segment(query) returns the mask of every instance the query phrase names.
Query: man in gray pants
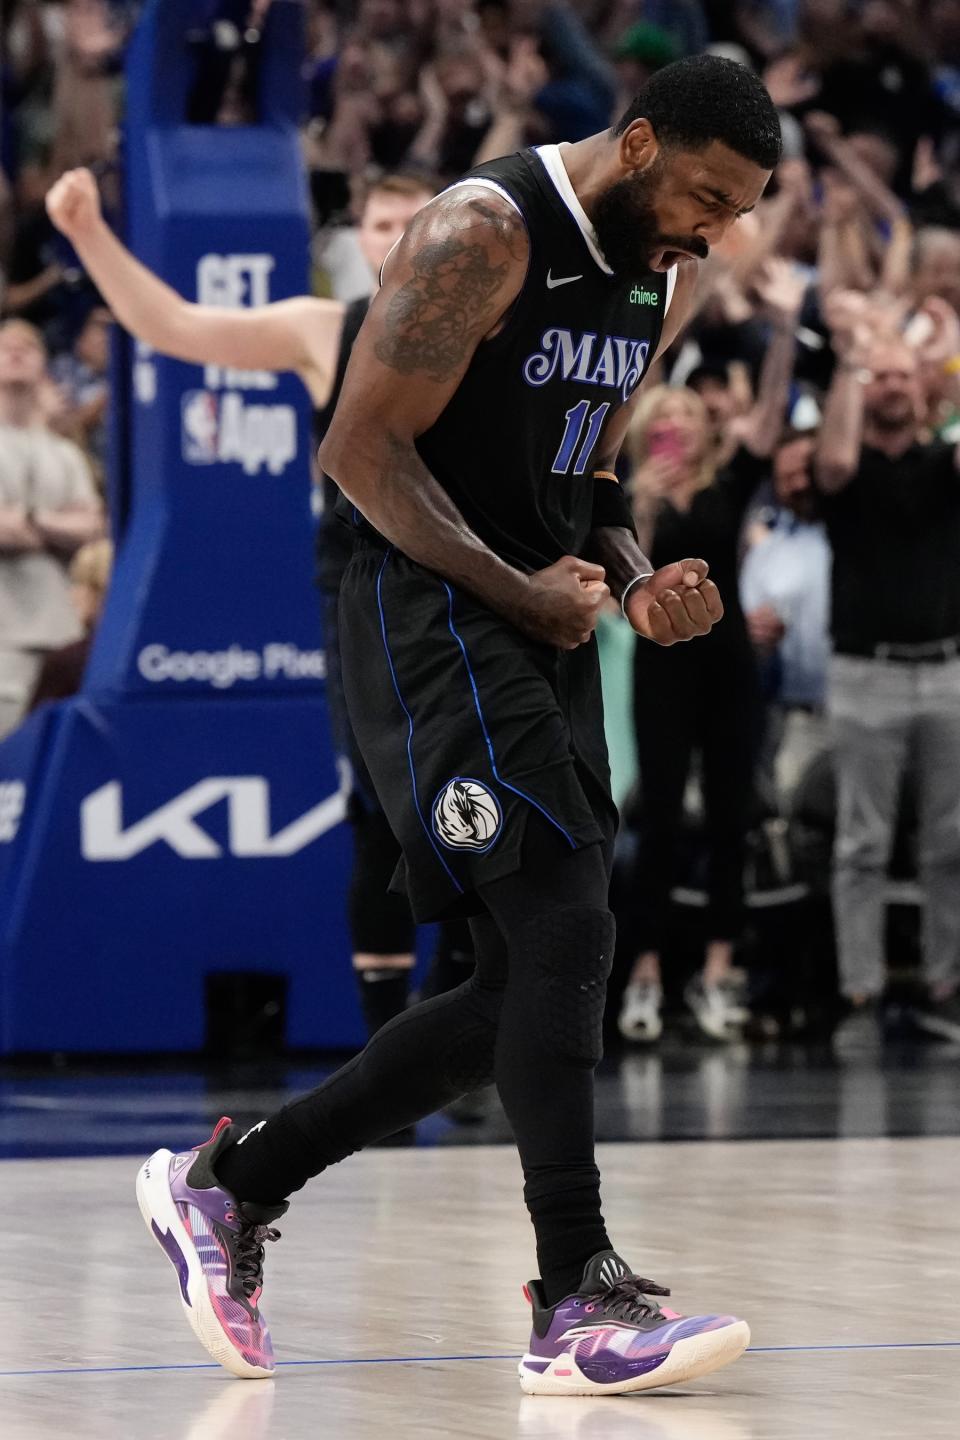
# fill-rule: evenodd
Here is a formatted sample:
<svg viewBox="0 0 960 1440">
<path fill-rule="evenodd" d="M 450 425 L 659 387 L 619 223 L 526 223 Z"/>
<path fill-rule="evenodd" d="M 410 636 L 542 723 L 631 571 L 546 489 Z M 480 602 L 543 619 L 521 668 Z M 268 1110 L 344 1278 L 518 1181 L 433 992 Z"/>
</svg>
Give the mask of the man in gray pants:
<svg viewBox="0 0 960 1440">
<path fill-rule="evenodd" d="M 838 1049 L 848 1051 L 875 1045 L 882 1036 L 879 1001 L 884 985 L 885 887 L 902 777 L 908 766 L 916 778 L 920 814 L 919 865 L 925 900 L 922 948 L 929 1001 L 916 1012 L 917 1023 L 932 1034 L 960 1042 L 960 507 L 960 452 L 921 436 L 922 390 L 917 354 L 899 338 L 864 324 L 863 297 L 833 295 L 828 311 L 838 363 L 827 400 L 815 464 L 833 553 L 832 610 L 833 649 L 828 697 L 838 788 L 838 809 L 833 886 L 841 984 L 852 1009 L 834 1036 Z"/>
</svg>

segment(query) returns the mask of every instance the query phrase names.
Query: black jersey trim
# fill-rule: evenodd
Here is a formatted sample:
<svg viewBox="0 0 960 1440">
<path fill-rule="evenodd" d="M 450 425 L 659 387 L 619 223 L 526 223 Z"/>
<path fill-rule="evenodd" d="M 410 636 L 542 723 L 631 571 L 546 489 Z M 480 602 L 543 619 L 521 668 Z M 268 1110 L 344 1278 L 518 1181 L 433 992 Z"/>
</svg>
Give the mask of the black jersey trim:
<svg viewBox="0 0 960 1440">
<path fill-rule="evenodd" d="M 561 194 L 543 160 L 533 147 L 520 151 L 518 157 L 526 166 L 534 183 L 554 213 L 562 222 L 566 230 L 574 236 L 576 243 L 583 252 L 598 282 L 614 285 L 623 283 L 623 279 L 614 272 L 603 269 L 598 263 L 580 225 Z"/>
<path fill-rule="evenodd" d="M 605 276 L 612 277 L 615 272 L 606 260 L 600 249 L 595 230 L 574 188 L 558 145 L 550 144 L 536 147 L 533 152 L 545 172 L 550 183 L 557 192 L 565 209 L 575 224 L 586 244 L 594 264 Z"/>
</svg>

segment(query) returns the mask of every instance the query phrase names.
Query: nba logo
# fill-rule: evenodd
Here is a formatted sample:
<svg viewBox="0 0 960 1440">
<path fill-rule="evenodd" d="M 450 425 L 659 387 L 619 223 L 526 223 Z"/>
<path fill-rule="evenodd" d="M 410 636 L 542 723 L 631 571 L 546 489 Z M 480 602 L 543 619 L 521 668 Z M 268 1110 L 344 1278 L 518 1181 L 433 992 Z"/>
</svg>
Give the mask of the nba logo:
<svg viewBox="0 0 960 1440">
<path fill-rule="evenodd" d="M 218 457 L 219 422 L 217 397 L 205 390 L 197 390 L 184 393 L 181 402 L 182 430 L 182 450 L 185 461 L 192 464 L 203 465 L 215 463 Z"/>
</svg>

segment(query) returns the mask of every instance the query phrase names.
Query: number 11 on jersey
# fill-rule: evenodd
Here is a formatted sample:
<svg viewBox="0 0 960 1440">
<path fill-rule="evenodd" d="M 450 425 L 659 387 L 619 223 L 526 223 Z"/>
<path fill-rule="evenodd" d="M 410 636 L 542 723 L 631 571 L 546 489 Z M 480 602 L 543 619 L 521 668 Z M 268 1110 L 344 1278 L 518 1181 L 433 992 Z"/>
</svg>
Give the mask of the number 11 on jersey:
<svg viewBox="0 0 960 1440">
<path fill-rule="evenodd" d="M 610 402 L 603 402 L 590 413 L 590 400 L 584 399 L 565 413 L 566 425 L 563 437 L 552 467 L 552 474 L 568 475 L 574 454 L 579 446 L 576 462 L 573 466 L 573 475 L 583 475 L 586 471 L 603 423 L 610 408 Z M 586 424 L 586 435 L 580 441 Z"/>
</svg>

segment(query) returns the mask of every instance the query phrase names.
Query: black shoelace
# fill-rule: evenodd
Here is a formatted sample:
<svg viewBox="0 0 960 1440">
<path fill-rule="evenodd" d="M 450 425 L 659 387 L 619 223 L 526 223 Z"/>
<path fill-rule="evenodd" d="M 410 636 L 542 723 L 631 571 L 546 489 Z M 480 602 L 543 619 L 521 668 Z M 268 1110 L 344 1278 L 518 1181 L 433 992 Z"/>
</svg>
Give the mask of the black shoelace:
<svg viewBox="0 0 960 1440">
<path fill-rule="evenodd" d="M 623 1319 L 629 1323 L 638 1324 L 647 1319 L 653 1319 L 660 1315 L 660 1307 L 650 1296 L 668 1297 L 671 1292 L 657 1283 L 637 1276 L 630 1275 L 622 1277 L 590 1298 L 602 1303 L 605 1316 Z"/>
<path fill-rule="evenodd" d="M 263 1267 L 266 1242 L 274 1242 L 281 1238 L 281 1232 L 264 1224 L 245 1222 L 234 1240 L 235 1270 L 245 1294 L 250 1298 L 263 1283 Z"/>
</svg>

